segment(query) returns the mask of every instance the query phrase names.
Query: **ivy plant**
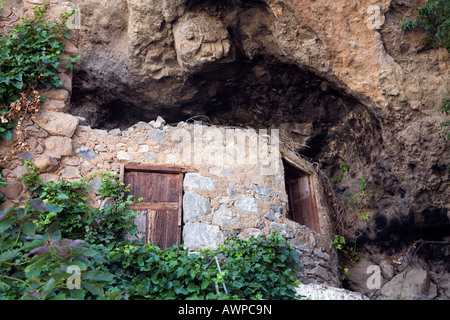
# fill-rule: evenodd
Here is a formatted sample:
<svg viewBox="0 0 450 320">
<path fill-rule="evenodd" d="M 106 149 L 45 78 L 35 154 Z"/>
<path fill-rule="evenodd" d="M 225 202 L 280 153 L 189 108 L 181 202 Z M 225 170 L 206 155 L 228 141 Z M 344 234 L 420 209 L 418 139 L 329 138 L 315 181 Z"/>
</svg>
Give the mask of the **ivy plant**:
<svg viewBox="0 0 450 320">
<path fill-rule="evenodd" d="M 30 88 L 44 88 L 59 87 L 62 83 L 57 74 L 57 69 L 63 59 L 68 61 L 67 67 L 71 66 L 80 56 L 64 55 L 65 46 L 62 39 L 70 39 L 70 34 L 67 25 L 67 21 L 74 11 L 61 14 L 58 20 L 47 21 L 45 17 L 46 9 L 46 1 L 41 6 L 37 7 L 30 18 L 22 17 L 21 22 L 13 27 L 12 31 L 0 37 L 0 137 L 8 141 L 12 138 L 13 118 L 8 116 L 10 106 L 21 97 L 21 93 L 27 93 Z"/>
<path fill-rule="evenodd" d="M 369 219 L 369 215 L 365 208 L 366 203 L 374 196 L 373 191 L 374 190 L 369 189 L 368 191 L 367 186 L 366 177 L 364 176 L 360 176 L 362 177 L 358 178 L 358 183 L 359 193 L 355 195 L 356 194 L 348 193 L 347 195 L 347 199 L 349 203 L 353 203 L 356 207 L 358 211 L 360 214 L 360 219 L 364 220 L 368 220 Z"/>
<path fill-rule="evenodd" d="M 134 203 L 142 201 L 142 198 L 136 199 L 129 193 L 130 189 L 130 185 L 125 186 L 117 174 L 100 172 L 99 174 L 102 178 L 102 183 L 98 190 L 103 198 L 110 198 L 112 205 L 106 206 L 98 210 L 94 210 L 92 215 L 95 219 L 91 223 L 87 230 L 88 230 L 86 237 L 89 239 L 100 239 L 106 244 L 122 239 L 125 233 L 135 234 L 137 230 L 137 226 L 133 223 L 136 214 L 129 206 Z"/>
<path fill-rule="evenodd" d="M 110 292 L 116 292 L 117 297 L 129 299 L 145 299 L 160 300 L 175 299 L 192 300 L 243 299 L 297 299 L 295 288 L 300 283 L 296 277 L 296 272 L 301 264 L 298 255 L 292 247 L 288 245 L 283 237 L 277 233 L 273 233 L 266 238 L 261 237 L 245 240 L 234 238 L 228 240 L 216 250 L 200 250 L 193 253 L 180 246 L 176 246 L 163 250 L 151 244 L 140 246 L 124 242 L 116 246 L 111 245 L 107 246 L 101 245 L 93 247 L 100 252 L 104 252 L 106 263 L 102 263 L 98 268 L 113 273 L 116 277 L 104 288 Z M 215 262 L 219 260 L 220 270 Z"/>
<path fill-rule="evenodd" d="M 7 185 L 8 183 L 5 179 L 4 181 L 2 174 L 0 170 L 0 188 Z M 0 204 L 4 202 L 6 198 L 5 199 L 5 195 L 1 192 L 0 193 Z"/>
<path fill-rule="evenodd" d="M 341 169 L 339 174 L 334 177 L 331 181 L 333 185 L 337 184 L 337 183 L 341 182 L 344 177 L 344 174 L 349 171 L 349 167 L 348 164 L 344 163 L 343 163 L 341 164 L 340 165 L 340 169 Z"/>
<path fill-rule="evenodd" d="M 45 226 L 58 221 L 64 237 L 71 238 L 84 238 L 108 243 L 121 240 L 125 232 L 133 234 L 137 231 L 134 222 L 135 212 L 128 206 L 141 199 L 135 200 L 132 195 L 127 194 L 130 186 L 124 186 L 124 183 L 120 181 L 118 176 L 111 173 L 99 173 L 102 177 L 102 183 L 99 188 L 100 196 L 111 198 L 115 204 L 99 209 L 94 209 L 86 203 L 89 185 L 92 181 L 93 175 L 75 182 L 63 181 L 43 183 L 36 165 L 29 161 L 25 160 L 24 165 L 27 171 L 20 180 L 27 186 L 30 194 L 44 201 L 44 203 L 55 209 L 50 213 L 36 213 L 39 219 L 38 226 Z"/>
</svg>

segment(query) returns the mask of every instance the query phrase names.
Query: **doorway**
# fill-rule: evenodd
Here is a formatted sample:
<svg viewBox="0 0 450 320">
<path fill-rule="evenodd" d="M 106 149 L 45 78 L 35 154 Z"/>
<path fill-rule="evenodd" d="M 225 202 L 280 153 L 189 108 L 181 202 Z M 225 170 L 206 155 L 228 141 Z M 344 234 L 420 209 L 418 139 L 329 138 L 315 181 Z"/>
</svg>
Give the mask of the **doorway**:
<svg viewBox="0 0 450 320">
<path fill-rule="evenodd" d="M 312 176 L 298 167 L 291 161 L 283 158 L 283 163 L 285 171 L 285 181 L 286 191 L 288 195 L 289 209 L 288 218 L 300 224 L 308 227 L 316 232 L 320 232 L 315 195 L 313 185 Z"/>
<path fill-rule="evenodd" d="M 162 249 L 166 249 L 172 246 L 182 244 L 182 198 L 183 188 L 184 168 L 159 166 L 131 165 L 124 165 L 121 169 L 122 182 L 126 185 L 130 185 L 130 192 L 136 199 L 142 197 L 143 201 L 129 206 L 138 213 L 135 221 L 137 228 L 136 238 L 145 243 L 152 243 Z"/>
</svg>

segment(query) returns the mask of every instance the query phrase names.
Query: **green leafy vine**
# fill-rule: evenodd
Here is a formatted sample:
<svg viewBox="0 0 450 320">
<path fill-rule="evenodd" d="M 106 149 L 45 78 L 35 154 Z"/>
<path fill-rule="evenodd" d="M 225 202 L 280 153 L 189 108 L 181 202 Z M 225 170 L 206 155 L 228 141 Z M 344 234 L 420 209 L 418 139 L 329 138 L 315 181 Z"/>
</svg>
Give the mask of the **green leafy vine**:
<svg viewBox="0 0 450 320">
<path fill-rule="evenodd" d="M 13 27 L 12 31 L 0 37 L 0 138 L 9 141 L 12 137 L 12 130 L 14 126 L 14 121 L 29 108 L 35 109 L 38 102 L 34 89 L 44 88 L 59 87 L 62 83 L 57 74 L 57 69 L 62 61 L 68 61 L 66 67 L 70 67 L 81 57 L 64 54 L 65 46 L 62 40 L 71 38 L 67 24 L 67 20 L 75 11 L 61 13 L 59 20 L 47 21 L 45 17 L 46 11 L 46 1 L 40 6 L 36 8 L 31 18 L 22 17 L 21 22 Z M 23 96 L 24 100 L 18 106 L 16 102 Z M 31 115 L 34 110 L 28 110 Z"/>
</svg>

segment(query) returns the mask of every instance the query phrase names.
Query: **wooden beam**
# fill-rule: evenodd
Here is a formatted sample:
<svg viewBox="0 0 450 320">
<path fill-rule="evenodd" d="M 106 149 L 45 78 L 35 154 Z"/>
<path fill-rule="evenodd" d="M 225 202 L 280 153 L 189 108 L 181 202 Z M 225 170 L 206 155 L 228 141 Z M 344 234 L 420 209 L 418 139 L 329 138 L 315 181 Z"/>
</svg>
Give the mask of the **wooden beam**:
<svg viewBox="0 0 450 320">
<path fill-rule="evenodd" d="M 178 202 L 180 204 L 178 210 L 178 226 L 180 231 L 181 231 L 182 221 L 182 211 L 183 193 L 183 177 L 184 177 L 182 173 L 179 174 L 178 189 L 179 187 L 178 193 L 179 197 Z"/>
<path fill-rule="evenodd" d="M 193 172 L 197 172 L 197 170 L 193 168 L 183 167 L 174 166 L 152 165 L 130 164 L 124 164 L 124 170 L 127 171 L 142 171 L 151 172 L 172 173 L 178 173 Z"/>
<path fill-rule="evenodd" d="M 315 226 L 315 231 L 319 233 L 320 233 L 320 226 L 319 222 L 317 206 L 315 193 L 314 189 L 313 178 L 314 177 L 310 176 L 308 178 L 310 186 L 311 198 L 312 205 L 313 207 L 313 211 Z"/>
<path fill-rule="evenodd" d="M 179 207 L 179 206 L 178 202 L 141 202 L 137 203 L 134 203 L 128 207 L 134 210 L 171 210 L 178 211 Z"/>
</svg>

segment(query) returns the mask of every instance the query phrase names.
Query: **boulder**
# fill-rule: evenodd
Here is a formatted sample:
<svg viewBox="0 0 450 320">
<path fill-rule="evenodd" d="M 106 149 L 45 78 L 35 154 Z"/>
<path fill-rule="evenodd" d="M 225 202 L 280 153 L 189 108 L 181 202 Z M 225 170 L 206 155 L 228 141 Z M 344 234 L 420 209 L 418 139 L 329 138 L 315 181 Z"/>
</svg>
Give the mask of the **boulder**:
<svg viewBox="0 0 450 320">
<path fill-rule="evenodd" d="M 50 100 L 54 100 L 66 102 L 69 100 L 70 96 L 69 92 L 67 90 L 61 89 L 51 89 L 49 90 L 40 90 L 40 93 L 41 97 L 45 97 Z"/>
<path fill-rule="evenodd" d="M 430 281 L 430 277 L 427 271 L 419 267 L 413 268 L 397 275 L 382 286 L 380 291 L 381 295 L 380 299 L 385 300 L 428 300 L 434 298 L 437 294 L 436 289 L 436 285 Z"/>
<path fill-rule="evenodd" d="M 38 114 L 35 119 L 35 123 L 37 124 L 51 135 L 70 137 L 72 137 L 79 123 L 79 119 L 71 115 L 59 112 L 43 110 L 41 110 Z"/>
<path fill-rule="evenodd" d="M 41 110 L 46 110 L 58 112 L 65 112 L 66 105 L 64 101 L 54 100 L 45 100 L 41 105 Z"/>
<path fill-rule="evenodd" d="M 21 193 L 23 189 L 23 185 L 21 182 L 14 180 L 7 180 L 8 184 L 0 188 L 0 192 L 4 194 L 8 199 L 15 200 L 18 198 Z"/>
<path fill-rule="evenodd" d="M 62 173 L 62 178 L 65 179 L 71 179 L 80 178 L 81 176 L 79 169 L 75 167 L 65 167 Z"/>
<path fill-rule="evenodd" d="M 34 162 L 34 163 L 39 171 L 39 172 L 44 173 L 53 171 L 58 168 L 59 163 L 57 159 L 46 154 L 42 154 L 37 156 Z"/>
</svg>

